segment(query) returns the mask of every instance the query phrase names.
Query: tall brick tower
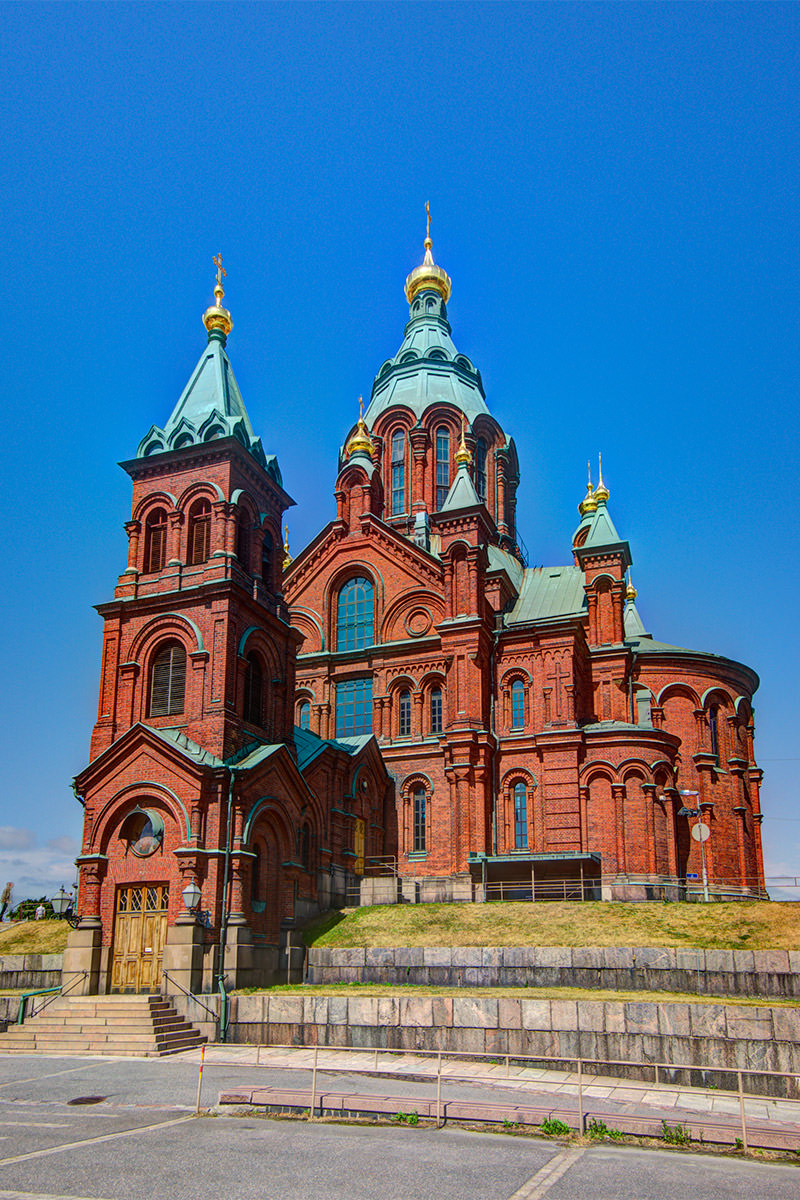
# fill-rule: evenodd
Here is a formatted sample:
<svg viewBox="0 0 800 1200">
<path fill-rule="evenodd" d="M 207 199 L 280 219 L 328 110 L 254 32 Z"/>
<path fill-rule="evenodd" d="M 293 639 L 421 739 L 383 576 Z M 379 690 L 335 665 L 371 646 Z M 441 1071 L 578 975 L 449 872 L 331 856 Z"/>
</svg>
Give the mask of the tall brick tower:
<svg viewBox="0 0 800 1200">
<path fill-rule="evenodd" d="M 222 267 L 219 258 L 214 303 L 204 314 L 208 343 L 165 427 L 151 426 L 133 459 L 122 464 L 134 483 L 126 565 L 111 601 L 98 606 L 104 625 L 99 711 L 91 741 L 91 762 L 74 781 L 85 810 L 79 896 L 80 926 L 69 939 L 65 976 L 89 991 L 146 991 L 215 986 L 223 973 L 235 984 L 268 982 L 278 965 L 282 942 L 295 921 L 330 903 L 332 892 L 343 889 L 355 854 L 355 830 L 366 828 L 366 813 L 381 812 L 386 779 L 375 745 L 333 746 L 293 729 L 296 651 L 302 637 L 290 626 L 282 592 L 284 556 L 280 538 L 281 516 L 290 504 L 275 457 L 267 456 L 252 427 L 225 348 L 232 317 L 223 306 Z M 351 816 L 346 828 L 332 828 L 329 807 L 334 804 Z M 200 901 L 188 909 L 183 894 L 189 883 L 199 888 Z M 360 772 L 358 795 L 352 795 L 354 772 Z"/>
</svg>

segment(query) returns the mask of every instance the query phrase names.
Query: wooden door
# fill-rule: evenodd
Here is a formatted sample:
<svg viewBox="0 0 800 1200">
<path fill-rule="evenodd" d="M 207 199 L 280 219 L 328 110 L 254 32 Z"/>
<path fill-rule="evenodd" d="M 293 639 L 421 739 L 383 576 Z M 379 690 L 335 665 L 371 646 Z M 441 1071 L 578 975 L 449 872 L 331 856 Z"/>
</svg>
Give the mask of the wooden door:
<svg viewBox="0 0 800 1200">
<path fill-rule="evenodd" d="M 112 961 L 111 992 L 121 993 L 158 992 L 160 984 L 163 952 L 167 927 L 168 885 L 125 885 L 118 890 Z"/>
</svg>

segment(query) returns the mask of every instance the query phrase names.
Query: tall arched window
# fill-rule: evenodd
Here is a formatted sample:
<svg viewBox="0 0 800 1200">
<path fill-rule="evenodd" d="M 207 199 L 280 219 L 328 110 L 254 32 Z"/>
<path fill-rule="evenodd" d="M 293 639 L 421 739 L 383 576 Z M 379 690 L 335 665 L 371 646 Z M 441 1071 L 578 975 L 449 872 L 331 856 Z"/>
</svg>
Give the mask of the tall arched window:
<svg viewBox="0 0 800 1200">
<path fill-rule="evenodd" d="M 436 432 L 436 500 L 435 507 L 438 512 L 443 506 L 450 488 L 450 433 L 446 427 L 439 427 Z"/>
<path fill-rule="evenodd" d="M 252 724 L 263 725 L 263 674 L 260 660 L 254 652 L 247 656 L 244 685 L 244 720 Z"/>
<path fill-rule="evenodd" d="M 442 689 L 439 687 L 433 687 L 430 693 L 430 727 L 431 733 L 441 733 L 443 726 L 443 706 Z"/>
<path fill-rule="evenodd" d="M 426 796 L 424 787 L 418 786 L 412 791 L 413 817 L 413 853 L 423 853 L 427 850 L 426 803 Z"/>
<path fill-rule="evenodd" d="M 211 505 L 207 499 L 200 499 L 191 506 L 189 513 L 187 545 L 187 565 L 198 565 L 208 560 L 210 552 L 211 516 Z"/>
<path fill-rule="evenodd" d="M 525 692 L 524 683 L 521 679 L 517 679 L 512 683 L 511 694 L 511 726 L 512 730 L 522 730 L 525 726 Z"/>
<path fill-rule="evenodd" d="M 477 493 L 480 499 L 485 502 L 487 497 L 487 447 L 484 438 L 479 438 L 476 444 L 475 459 L 475 483 Z"/>
<path fill-rule="evenodd" d="M 299 707 L 298 718 L 299 728 L 303 730 L 310 730 L 310 702 L 304 700 Z"/>
<path fill-rule="evenodd" d="M 409 690 L 405 690 L 400 693 L 399 700 L 399 710 L 398 731 L 399 737 L 409 737 L 411 734 L 411 694 Z"/>
<path fill-rule="evenodd" d="M 272 535 L 267 531 L 264 535 L 262 550 L 261 575 L 263 582 L 271 591 L 273 587 L 274 549 Z"/>
<path fill-rule="evenodd" d="M 362 577 L 357 577 L 348 581 L 339 592 L 337 611 L 337 650 L 348 650 L 361 649 L 373 645 L 373 587 L 371 581 Z"/>
<path fill-rule="evenodd" d="M 154 658 L 151 670 L 149 716 L 160 716 L 178 714 L 184 712 L 186 672 L 186 653 L 184 647 L 178 642 L 170 642 L 161 648 Z"/>
<path fill-rule="evenodd" d="M 527 849 L 528 845 L 527 820 L 527 797 L 526 786 L 524 782 L 519 782 L 514 785 L 513 793 L 514 805 L 514 849 Z"/>
<path fill-rule="evenodd" d="M 719 736 L 718 709 L 718 705 L 712 705 L 708 711 L 709 728 L 711 748 L 711 752 L 718 761 L 719 758 Z"/>
<path fill-rule="evenodd" d="M 396 430 L 393 434 L 391 440 L 391 515 L 403 514 L 406 510 L 405 493 L 405 435 L 403 430 Z"/>
<path fill-rule="evenodd" d="M 166 559 L 167 529 L 167 518 L 166 511 L 162 508 L 158 508 L 147 514 L 145 525 L 144 573 L 153 573 L 161 571 L 164 567 Z"/>
<path fill-rule="evenodd" d="M 243 510 L 239 515 L 236 530 L 236 556 L 243 569 L 248 570 L 250 565 L 249 558 L 250 547 L 251 525 L 248 513 Z"/>
</svg>

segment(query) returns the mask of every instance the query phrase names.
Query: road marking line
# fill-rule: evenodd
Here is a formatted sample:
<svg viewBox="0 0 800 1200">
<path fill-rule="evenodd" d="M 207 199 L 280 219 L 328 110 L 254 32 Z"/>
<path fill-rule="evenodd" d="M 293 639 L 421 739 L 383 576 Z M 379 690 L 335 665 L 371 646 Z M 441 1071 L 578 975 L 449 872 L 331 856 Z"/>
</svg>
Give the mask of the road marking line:
<svg viewBox="0 0 800 1200">
<path fill-rule="evenodd" d="M 550 1189 L 585 1152 L 587 1147 L 579 1147 L 567 1146 L 560 1153 L 556 1155 L 510 1196 L 507 1200 L 541 1200 Z"/>
<path fill-rule="evenodd" d="M 12 1080 L 4 1083 L 0 1083 L 0 1087 L 9 1087 L 18 1084 L 22 1084 L 30 1082 L 37 1082 L 40 1080 L 53 1078 L 62 1075 L 96 1068 L 105 1064 L 100 1061 L 81 1066 L 76 1068 L 70 1068 L 44 1075 L 33 1077 L 26 1079 Z"/>
<path fill-rule="evenodd" d="M 13 1164 L 70 1150 L 88 1145 L 92 1145 L 120 1138 L 160 1129 L 194 1120 L 194 1114 L 162 1122 L 99 1136 L 6 1158 L 0 1160 L 0 1167 Z"/>
<path fill-rule="evenodd" d="M 63 1121 L 51 1123 L 50 1122 L 26 1121 L 10 1121 L 0 1120 L 0 1127 L 16 1126 L 28 1128 L 68 1128 L 71 1123 L 67 1121 Z"/>
<path fill-rule="evenodd" d="M 13 1191 L 4 1191 L 0 1190 L 0 1200 L 102 1200 L 102 1198 L 96 1197 L 87 1197 L 65 1196 L 57 1195 L 50 1193 L 43 1194 Z"/>
</svg>

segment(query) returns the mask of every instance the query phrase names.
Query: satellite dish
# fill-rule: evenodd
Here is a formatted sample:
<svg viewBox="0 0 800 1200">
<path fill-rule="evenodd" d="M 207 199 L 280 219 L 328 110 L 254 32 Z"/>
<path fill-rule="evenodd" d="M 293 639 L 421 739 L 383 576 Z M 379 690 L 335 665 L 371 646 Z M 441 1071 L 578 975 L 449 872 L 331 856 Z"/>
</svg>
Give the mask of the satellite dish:
<svg viewBox="0 0 800 1200">
<path fill-rule="evenodd" d="M 710 837 L 710 827 L 706 824 L 702 822 L 699 822 L 692 828 L 691 835 L 694 840 L 700 842 L 704 842 Z"/>
</svg>

